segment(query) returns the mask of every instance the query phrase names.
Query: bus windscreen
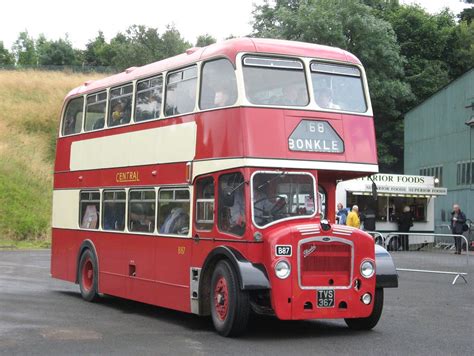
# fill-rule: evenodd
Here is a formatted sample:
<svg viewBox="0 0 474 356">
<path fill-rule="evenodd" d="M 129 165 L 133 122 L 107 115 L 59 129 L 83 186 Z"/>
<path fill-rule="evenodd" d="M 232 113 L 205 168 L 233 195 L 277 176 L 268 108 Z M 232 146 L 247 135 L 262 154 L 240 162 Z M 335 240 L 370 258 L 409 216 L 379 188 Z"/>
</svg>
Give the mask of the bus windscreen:
<svg viewBox="0 0 474 356">
<path fill-rule="evenodd" d="M 301 216 L 312 216 L 315 212 L 315 204 L 314 200 L 315 196 L 314 185 L 314 181 L 311 175 L 300 173 L 277 172 L 273 173 L 264 172 L 255 174 L 252 181 L 253 217 L 255 224 L 260 227 L 265 226 L 273 222 L 289 218 Z"/>
<path fill-rule="evenodd" d="M 305 77 L 303 63 L 295 59 L 285 59 L 261 57 L 245 57 L 243 70 L 246 94 L 248 99 L 252 104 L 261 105 L 306 106 L 309 102 L 308 92 Z"/>
<path fill-rule="evenodd" d="M 365 99 L 362 81 L 361 72 L 357 67 L 318 62 L 311 62 L 311 78 L 313 86 L 315 100 L 317 105 L 322 108 L 327 109 L 356 112 L 367 112 L 367 105 Z"/>
</svg>

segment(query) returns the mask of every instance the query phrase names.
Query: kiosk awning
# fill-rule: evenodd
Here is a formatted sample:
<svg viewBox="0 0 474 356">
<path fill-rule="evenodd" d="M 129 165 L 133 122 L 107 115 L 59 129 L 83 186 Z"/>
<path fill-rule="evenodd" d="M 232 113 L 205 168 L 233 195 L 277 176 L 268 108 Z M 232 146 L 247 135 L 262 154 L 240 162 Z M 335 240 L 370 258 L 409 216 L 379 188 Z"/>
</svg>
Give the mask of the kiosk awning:
<svg viewBox="0 0 474 356">
<path fill-rule="evenodd" d="M 383 187 L 384 189 L 377 188 L 377 192 L 378 196 L 406 197 L 420 197 L 429 198 L 448 194 L 446 188 L 429 187 L 424 188 L 416 187 L 405 187 L 395 186 L 393 187 Z M 346 190 L 355 195 L 372 195 L 372 191 L 366 190 L 355 190 Z"/>
</svg>

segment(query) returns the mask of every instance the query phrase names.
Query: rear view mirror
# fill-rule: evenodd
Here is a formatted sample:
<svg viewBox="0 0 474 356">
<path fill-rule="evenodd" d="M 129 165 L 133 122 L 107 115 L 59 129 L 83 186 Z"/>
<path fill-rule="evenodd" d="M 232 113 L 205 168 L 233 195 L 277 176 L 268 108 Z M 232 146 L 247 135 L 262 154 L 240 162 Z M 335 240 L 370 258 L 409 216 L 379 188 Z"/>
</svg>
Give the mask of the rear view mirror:
<svg viewBox="0 0 474 356">
<path fill-rule="evenodd" d="M 234 193 L 233 189 L 229 188 L 227 188 L 222 191 L 222 193 L 221 200 L 224 206 L 227 207 L 232 207 L 234 204 Z"/>
</svg>

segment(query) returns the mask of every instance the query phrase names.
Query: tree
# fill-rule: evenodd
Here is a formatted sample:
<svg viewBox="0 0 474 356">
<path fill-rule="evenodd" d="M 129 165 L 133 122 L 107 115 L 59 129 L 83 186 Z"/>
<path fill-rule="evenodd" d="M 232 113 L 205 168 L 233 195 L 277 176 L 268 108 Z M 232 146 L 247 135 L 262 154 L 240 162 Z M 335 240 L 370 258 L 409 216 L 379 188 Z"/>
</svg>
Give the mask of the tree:
<svg viewBox="0 0 474 356">
<path fill-rule="evenodd" d="M 450 78 L 452 79 L 456 78 L 474 66 L 474 22 L 462 21 L 453 29 L 447 42 L 447 46 L 445 52 L 446 63 L 448 64 Z"/>
<path fill-rule="evenodd" d="M 201 35 L 197 37 L 196 45 L 194 46 L 199 47 L 204 47 L 214 43 L 216 43 L 216 39 L 210 35 L 208 34 L 204 34 L 206 35 Z"/>
<path fill-rule="evenodd" d="M 38 59 L 38 63 L 41 65 L 72 65 L 75 60 L 75 53 L 71 43 L 70 42 L 67 37 L 67 35 L 65 39 L 59 39 L 56 41 L 47 40 L 44 35 L 40 35 L 36 42 L 36 48 Z"/>
<path fill-rule="evenodd" d="M 162 57 L 158 59 L 171 57 L 184 52 L 193 45 L 182 38 L 179 31 L 173 26 L 167 26 L 167 30 L 163 34 L 161 37 L 160 53 Z"/>
<path fill-rule="evenodd" d="M 474 18 L 474 7 L 469 7 L 471 8 L 465 8 L 458 16 L 458 17 L 461 21 L 465 21 L 469 24 L 471 23 L 473 18 Z"/>
<path fill-rule="evenodd" d="M 161 36 L 156 28 L 149 28 L 145 26 L 132 25 L 123 33 L 119 33 L 112 39 L 110 44 L 114 55 L 111 63 L 120 70 L 134 66 L 139 66 L 154 62 L 166 58 L 171 57 L 184 52 L 188 48 L 192 45 L 185 41 L 181 36 L 178 30 L 169 25 L 166 30 Z"/>
<path fill-rule="evenodd" d="M 14 57 L 4 46 L 4 45 L 3 41 L 0 41 L 0 66 L 5 66 L 14 65 Z"/>
<path fill-rule="evenodd" d="M 84 53 L 84 64 L 92 66 L 112 66 L 112 62 L 115 55 L 115 53 L 110 44 L 106 42 L 105 37 L 102 31 L 100 31 L 95 39 L 89 41 L 86 45 L 86 49 Z"/>
<path fill-rule="evenodd" d="M 20 33 L 12 48 L 14 55 L 16 59 L 16 63 L 20 66 L 26 66 L 37 65 L 37 57 L 35 45 L 33 38 L 29 36 L 26 30 Z"/>
<path fill-rule="evenodd" d="M 400 171 L 402 167 L 403 131 L 403 123 L 400 109 L 413 99 L 410 87 L 404 81 L 403 62 L 393 29 L 389 23 L 375 16 L 371 8 L 356 0 L 295 0 L 287 1 L 279 0 L 271 2 L 267 0 L 263 5 L 255 7 L 253 14 L 254 18 L 253 27 L 255 36 L 296 40 L 339 47 L 348 50 L 359 58 L 366 68 L 374 112 L 378 142 L 379 162 L 383 171 Z"/>
<path fill-rule="evenodd" d="M 111 41 L 111 46 L 115 54 L 113 58 L 113 65 L 119 69 L 124 69 L 130 67 L 144 65 L 156 61 L 160 56 L 160 44 L 161 40 L 157 29 L 143 26 L 132 25 L 123 33 L 118 33 Z"/>
<path fill-rule="evenodd" d="M 424 9 L 417 5 L 411 5 L 409 6 L 401 6 L 387 16 L 397 36 L 400 46 L 402 55 L 407 59 L 405 63 L 405 72 L 407 80 L 411 87 L 416 99 L 411 105 L 415 105 L 422 101 L 449 82 L 450 78 L 450 69 L 446 59 L 446 49 L 452 36 L 452 32 L 456 25 L 453 14 L 446 10 L 434 15 L 427 13 Z"/>
</svg>

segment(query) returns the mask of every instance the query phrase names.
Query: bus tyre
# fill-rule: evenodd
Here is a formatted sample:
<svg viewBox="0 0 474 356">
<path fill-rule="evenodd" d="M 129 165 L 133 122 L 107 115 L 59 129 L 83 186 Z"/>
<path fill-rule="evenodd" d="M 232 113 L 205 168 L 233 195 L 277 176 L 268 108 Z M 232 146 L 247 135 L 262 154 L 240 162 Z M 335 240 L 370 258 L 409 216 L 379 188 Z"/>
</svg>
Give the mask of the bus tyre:
<svg viewBox="0 0 474 356">
<path fill-rule="evenodd" d="M 383 308 L 384 297 L 384 293 L 382 288 L 378 288 L 375 292 L 374 305 L 372 313 L 368 317 L 364 318 L 354 318 L 350 319 L 346 318 L 345 321 L 347 325 L 350 329 L 357 330 L 370 330 L 376 326 L 381 316 Z"/>
<path fill-rule="evenodd" d="M 236 274 L 228 261 L 222 260 L 217 265 L 213 273 L 211 281 L 211 292 L 210 305 L 212 320 L 217 332 L 223 336 L 236 336 L 242 333 L 246 328 L 248 322 L 250 310 L 248 294 L 240 289 L 239 283 Z"/>
<path fill-rule="evenodd" d="M 98 272 L 96 256 L 90 249 L 86 249 L 82 254 L 79 263 L 78 277 L 81 294 L 83 299 L 87 301 L 92 302 L 98 299 Z"/>
</svg>

